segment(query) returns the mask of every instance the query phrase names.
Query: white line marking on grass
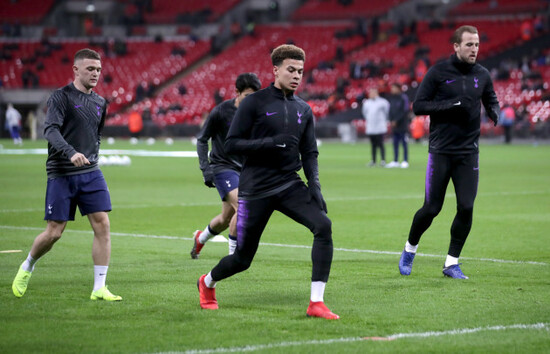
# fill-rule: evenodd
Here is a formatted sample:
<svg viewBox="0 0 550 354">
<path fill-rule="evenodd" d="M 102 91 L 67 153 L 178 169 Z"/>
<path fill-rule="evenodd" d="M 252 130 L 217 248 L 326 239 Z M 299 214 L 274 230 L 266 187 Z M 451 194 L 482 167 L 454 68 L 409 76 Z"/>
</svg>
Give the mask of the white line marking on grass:
<svg viewBox="0 0 550 354">
<path fill-rule="evenodd" d="M 537 323 L 533 324 L 524 324 L 502 325 L 472 328 L 457 329 L 445 331 L 435 331 L 415 333 L 400 333 L 387 336 L 359 337 L 338 338 L 334 339 L 283 342 L 267 344 L 250 345 L 239 347 L 218 348 L 210 349 L 199 349 L 183 351 L 176 351 L 157 353 L 160 354 L 199 354 L 220 353 L 247 352 L 295 346 L 318 345 L 327 345 L 337 343 L 346 343 L 364 341 L 390 341 L 407 338 L 424 338 L 451 335 L 462 335 L 487 331 L 525 330 L 549 330 L 548 323 Z"/>
<path fill-rule="evenodd" d="M 131 233 L 110 232 L 113 236 L 142 238 L 165 239 L 189 241 L 193 241 L 193 237 L 183 237 L 163 235 L 137 234 Z M 545 266 L 549 263 L 534 261 L 527 261 L 509 260 L 486 258 L 465 257 L 461 257 L 461 259 L 499 263 L 540 265 Z M 384 255 L 400 255 L 402 252 L 361 249 L 334 248 L 334 251 L 338 251 L 354 253 L 364 253 Z M 302 249 L 311 249 L 313 246 L 274 243 L 260 242 L 260 245 L 265 246 Z M 45 230 L 43 228 L 0 225 L 0 229 L 26 230 L 39 231 Z M 424 257 L 441 258 L 446 256 L 444 255 L 417 253 L 417 257 Z M 65 232 L 74 233 L 81 233 L 92 234 L 92 231 L 82 230 L 68 230 Z"/>
<path fill-rule="evenodd" d="M 17 253 L 22 252 L 22 250 L 1 250 L 0 253 Z"/>
</svg>

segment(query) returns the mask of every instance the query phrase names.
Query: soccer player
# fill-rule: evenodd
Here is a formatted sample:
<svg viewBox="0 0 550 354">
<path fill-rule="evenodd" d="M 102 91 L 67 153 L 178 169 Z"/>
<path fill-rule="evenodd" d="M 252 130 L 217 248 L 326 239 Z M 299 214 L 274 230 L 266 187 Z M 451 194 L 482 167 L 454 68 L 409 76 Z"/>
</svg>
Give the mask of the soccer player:
<svg viewBox="0 0 550 354">
<path fill-rule="evenodd" d="M 380 149 L 381 157 L 380 166 L 386 166 L 385 157 L 384 136 L 387 132 L 387 125 L 389 116 L 390 104 L 386 99 L 380 96 L 377 88 L 370 88 L 368 95 L 368 99 L 364 100 L 362 107 L 362 114 L 366 121 L 366 132 L 370 139 L 371 145 L 371 154 L 372 158 L 368 166 L 372 167 L 376 165 L 376 161 L 377 149 Z"/>
<path fill-rule="evenodd" d="M 74 81 L 54 92 L 48 101 L 44 133 L 48 143 L 48 155 L 46 166 L 48 180 L 45 201 L 45 211 L 46 229 L 36 237 L 27 258 L 22 264 L 12 284 L 13 293 L 17 297 L 22 297 L 25 293 L 36 262 L 49 251 L 61 237 L 68 220 L 74 220 L 77 205 L 82 215 L 87 215 L 94 233 L 92 256 L 94 264 L 94 285 L 90 296 L 91 300 L 121 301 L 121 297 L 110 292 L 105 284 L 109 264 L 111 247 L 109 218 L 107 212 L 111 210 L 110 194 L 105 180 L 98 166 L 98 158 L 101 132 L 104 125 L 107 106 L 106 100 L 91 90 L 97 85 L 101 72 L 101 59 L 98 53 L 89 49 L 82 49 L 75 53 L 73 67 Z"/>
<path fill-rule="evenodd" d="M 390 104 L 389 117 L 392 129 L 394 159 L 386 165 L 386 168 L 393 168 L 398 167 L 405 168 L 409 168 L 408 157 L 408 142 L 409 120 L 408 116 L 410 109 L 409 104 L 409 100 L 406 94 L 402 92 L 400 84 L 392 83 L 390 90 L 390 95 L 387 97 Z M 400 143 L 403 147 L 403 160 L 400 164 L 398 160 Z"/>
<path fill-rule="evenodd" d="M 445 276 L 458 279 L 469 279 L 463 273 L 458 262 L 459 257 L 472 225 L 473 207 L 478 187 L 479 171 L 479 160 L 480 112 L 482 102 L 490 119 L 497 125 L 499 114 L 499 105 L 488 70 L 476 62 L 479 49 L 479 34 L 474 26 L 462 26 L 455 30 L 452 41 L 455 53 L 448 59 L 435 65 L 429 69 L 420 86 L 413 105 L 415 115 L 430 115 L 429 152 L 425 184 L 425 195 L 424 204 L 415 214 L 407 241 L 399 262 L 400 274 L 410 275 L 414 258 L 421 237 L 441 210 L 449 180 L 452 180 L 455 190 L 457 205 L 457 211 L 450 231 L 451 237 L 450 244 L 443 270 Z"/>
<path fill-rule="evenodd" d="M 236 97 L 221 103 L 214 108 L 206 120 L 197 138 L 197 151 L 199 159 L 200 168 L 203 174 L 204 184 L 211 188 L 216 187 L 222 200 L 222 212 L 213 218 L 203 231 L 196 230 L 193 236 L 194 244 L 190 254 L 193 259 L 197 259 L 204 244 L 212 237 L 222 232 L 229 227 L 229 254 L 233 254 L 236 247 L 236 213 L 238 206 L 238 192 L 239 176 L 242 166 L 242 155 L 230 155 L 225 152 L 224 145 L 228 130 L 240 102 L 247 96 L 261 88 L 261 82 L 254 73 L 243 73 L 238 76 L 235 83 L 235 88 Z M 212 144 L 212 150 L 209 156 L 208 142 L 211 138 Z"/>
<path fill-rule="evenodd" d="M 202 275 L 198 281 L 200 305 L 203 309 L 218 309 L 215 293 L 216 283 L 249 268 L 259 245 L 261 235 L 272 213 L 277 210 L 310 229 L 313 234 L 311 294 L 307 315 L 329 319 L 340 318 L 325 306 L 323 296 L 326 283 L 329 277 L 333 253 L 331 221 L 326 215 L 327 209 L 321 191 L 318 173 L 318 153 L 314 131 L 314 117 L 308 104 L 294 94 L 303 79 L 305 51 L 293 45 L 281 45 L 273 50 L 271 57 L 275 81 L 270 86 L 251 95 L 242 101 L 229 130 L 225 146 L 228 153 L 245 155 L 239 186 L 239 203 L 237 215 L 237 247 L 234 254 L 225 257 L 207 274 Z M 307 187 L 296 172 L 303 167 L 308 183 Z"/>
</svg>

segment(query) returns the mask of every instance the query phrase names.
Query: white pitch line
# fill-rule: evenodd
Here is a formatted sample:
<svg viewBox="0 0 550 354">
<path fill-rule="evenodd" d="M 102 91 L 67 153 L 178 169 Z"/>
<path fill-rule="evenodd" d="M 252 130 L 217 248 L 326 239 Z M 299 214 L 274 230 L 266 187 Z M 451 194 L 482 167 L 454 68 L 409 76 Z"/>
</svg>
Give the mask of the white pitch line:
<svg viewBox="0 0 550 354">
<path fill-rule="evenodd" d="M 110 232 L 113 236 L 141 238 L 164 239 L 190 241 L 194 239 L 191 237 L 183 237 L 164 235 L 160 235 L 140 234 L 130 233 Z M 487 262 L 511 264 L 523 264 L 547 266 L 549 263 L 534 261 L 526 261 L 510 260 L 486 258 L 464 257 L 460 258 L 464 260 L 483 261 Z M 400 255 L 402 252 L 390 251 L 386 251 L 362 249 L 334 248 L 334 251 L 348 252 L 353 253 L 366 253 L 380 255 Z M 302 249 L 311 249 L 313 246 L 303 245 L 284 244 L 276 243 L 260 242 L 260 245 L 276 247 Z M 45 228 L 0 225 L 0 229 L 24 230 L 39 231 L 43 231 Z M 422 257 L 441 258 L 446 256 L 444 255 L 429 254 L 421 253 L 417 253 L 417 257 Z M 92 231 L 82 230 L 67 230 L 67 232 L 92 234 Z"/>
<path fill-rule="evenodd" d="M 222 353 L 247 352 L 278 348 L 297 346 L 324 345 L 328 345 L 336 343 L 345 343 L 365 341 L 389 341 L 407 338 L 425 338 L 452 335 L 462 335 L 488 331 L 525 330 L 549 330 L 548 323 L 537 323 L 533 324 L 522 324 L 504 325 L 470 328 L 458 329 L 443 331 L 435 331 L 415 333 L 398 333 L 387 336 L 335 338 L 336 339 L 317 340 L 297 341 L 283 342 L 267 344 L 250 345 L 239 347 L 218 348 L 208 349 L 199 349 L 183 351 L 175 351 L 156 353 L 159 354 L 199 354 Z"/>
<path fill-rule="evenodd" d="M 11 253 L 19 253 L 23 251 L 21 250 L 1 250 L 0 253 L 4 254 Z"/>
</svg>

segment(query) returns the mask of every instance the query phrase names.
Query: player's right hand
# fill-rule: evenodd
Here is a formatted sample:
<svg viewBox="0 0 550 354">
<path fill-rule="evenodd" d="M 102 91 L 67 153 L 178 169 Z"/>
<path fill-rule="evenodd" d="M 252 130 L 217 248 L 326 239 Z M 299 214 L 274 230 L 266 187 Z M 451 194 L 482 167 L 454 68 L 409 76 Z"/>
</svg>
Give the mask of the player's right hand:
<svg viewBox="0 0 550 354">
<path fill-rule="evenodd" d="M 273 137 L 273 141 L 276 148 L 290 149 L 294 147 L 298 144 L 299 140 L 296 136 L 289 134 L 280 134 Z"/>
<path fill-rule="evenodd" d="M 81 153 L 77 152 L 70 158 L 70 161 L 77 167 L 81 167 L 85 165 L 89 165 L 90 163 L 86 156 Z"/>
<path fill-rule="evenodd" d="M 207 170 L 203 172 L 203 177 L 204 183 L 207 187 L 212 188 L 216 187 L 215 186 L 215 183 L 214 174 L 212 170 Z"/>
</svg>

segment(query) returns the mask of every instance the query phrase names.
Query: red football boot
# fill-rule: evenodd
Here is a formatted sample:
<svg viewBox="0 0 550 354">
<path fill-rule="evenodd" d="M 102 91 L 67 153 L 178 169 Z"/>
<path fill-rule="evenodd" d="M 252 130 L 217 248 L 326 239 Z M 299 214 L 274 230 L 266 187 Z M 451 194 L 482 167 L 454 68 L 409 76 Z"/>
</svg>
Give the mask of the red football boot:
<svg viewBox="0 0 550 354">
<path fill-rule="evenodd" d="M 204 244 L 200 243 L 199 239 L 199 235 L 203 232 L 199 230 L 196 230 L 193 235 L 193 239 L 194 243 L 193 247 L 190 253 L 192 259 L 198 259 L 200 254 L 201 249 L 203 248 Z"/>
<path fill-rule="evenodd" d="M 308 306 L 307 312 L 307 316 L 310 317 L 317 317 L 334 320 L 339 319 L 340 317 L 329 310 L 322 301 L 316 302 L 310 301 L 309 308 Z"/>
<path fill-rule="evenodd" d="M 206 273 L 199 278 L 197 282 L 197 286 L 199 291 L 200 303 L 201 308 L 204 309 L 214 310 L 218 309 L 218 305 L 215 294 L 215 288 L 210 288 L 206 286 L 204 279 L 206 277 Z"/>
</svg>

